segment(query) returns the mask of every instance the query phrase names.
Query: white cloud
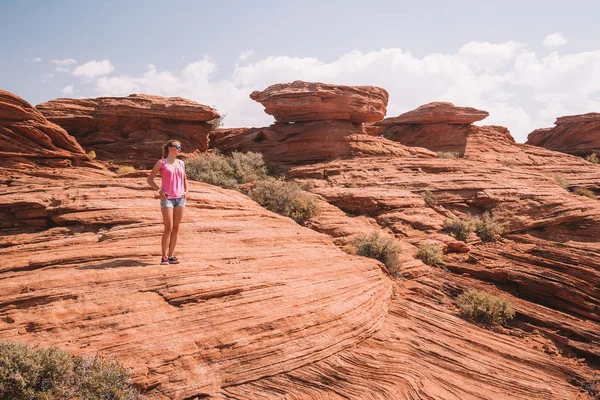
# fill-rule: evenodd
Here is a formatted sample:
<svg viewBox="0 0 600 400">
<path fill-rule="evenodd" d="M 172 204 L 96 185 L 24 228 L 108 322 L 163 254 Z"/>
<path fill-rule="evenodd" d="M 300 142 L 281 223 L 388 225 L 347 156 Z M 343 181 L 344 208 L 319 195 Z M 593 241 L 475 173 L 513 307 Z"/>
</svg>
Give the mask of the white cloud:
<svg viewBox="0 0 600 400">
<path fill-rule="evenodd" d="M 77 64 L 77 62 L 75 59 L 69 58 L 65 58 L 67 59 L 57 60 L 52 60 L 51 62 L 54 64 L 64 66 L 75 64 Z"/>
<path fill-rule="evenodd" d="M 62 93 L 68 95 L 73 95 L 75 91 L 74 90 L 74 86 L 72 85 L 67 85 L 69 86 L 65 86 L 62 90 Z"/>
<path fill-rule="evenodd" d="M 247 59 L 254 54 L 254 51 L 252 50 L 247 50 L 249 51 L 244 51 L 240 54 L 239 59 L 241 60 L 245 60 Z"/>
<path fill-rule="evenodd" d="M 55 71 L 60 72 L 70 72 L 70 69 L 67 68 L 57 67 L 56 66 Z"/>
<path fill-rule="evenodd" d="M 37 63 L 41 62 L 42 61 L 40 57 L 37 57 L 33 59 L 32 62 Z"/>
<path fill-rule="evenodd" d="M 390 93 L 387 116 L 395 116 L 431 101 L 449 101 L 458 106 L 470 106 L 489 111 L 491 116 L 478 124 L 493 124 L 507 126 L 517 141 L 524 142 L 528 133 L 537 128 L 551 126 L 557 116 L 600 110 L 600 50 L 596 51 L 559 55 L 555 53 L 542 57 L 528 50 L 526 45 L 510 41 L 503 43 L 472 42 L 460 47 L 455 54 L 433 53 L 423 57 L 417 57 L 408 52 L 395 48 L 378 50 L 365 53 L 355 50 L 342 55 L 330 63 L 314 58 L 298 58 L 286 56 L 273 56 L 259 59 L 244 65 L 236 65 L 230 76 L 216 79 L 217 64 L 209 57 L 189 64 L 178 73 L 158 70 L 155 65 L 148 65 L 145 71 L 135 75 L 103 76 L 95 80 L 96 95 L 124 96 L 133 93 L 146 93 L 167 96 L 180 96 L 208 105 L 215 105 L 220 112 L 227 113 L 224 125 L 232 127 L 268 126 L 274 118 L 264 113 L 264 107 L 248 98 L 252 90 L 262 90 L 274 83 L 302 80 L 349 85 L 375 85 L 386 89 Z"/>
<path fill-rule="evenodd" d="M 562 34 L 558 33 L 554 33 L 549 35 L 547 35 L 542 44 L 546 47 L 549 48 L 558 47 L 566 43 L 567 43 L 567 41 Z"/>
<path fill-rule="evenodd" d="M 75 76 L 90 79 L 100 76 L 109 74 L 114 71 L 114 67 L 108 60 L 96 61 L 95 60 L 86 63 L 75 68 L 72 73 Z"/>
</svg>

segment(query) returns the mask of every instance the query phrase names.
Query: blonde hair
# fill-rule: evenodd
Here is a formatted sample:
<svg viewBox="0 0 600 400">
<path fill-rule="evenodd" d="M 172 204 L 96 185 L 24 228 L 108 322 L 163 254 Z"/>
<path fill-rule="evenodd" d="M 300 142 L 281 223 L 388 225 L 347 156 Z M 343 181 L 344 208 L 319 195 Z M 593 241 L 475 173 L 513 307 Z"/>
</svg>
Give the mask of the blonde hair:
<svg viewBox="0 0 600 400">
<path fill-rule="evenodd" d="M 170 146 L 171 148 L 174 143 L 179 143 L 180 145 L 180 141 L 178 140 L 177 140 L 174 139 L 170 140 L 163 145 L 162 152 L 162 158 L 166 158 L 168 155 L 168 149 Z"/>
</svg>

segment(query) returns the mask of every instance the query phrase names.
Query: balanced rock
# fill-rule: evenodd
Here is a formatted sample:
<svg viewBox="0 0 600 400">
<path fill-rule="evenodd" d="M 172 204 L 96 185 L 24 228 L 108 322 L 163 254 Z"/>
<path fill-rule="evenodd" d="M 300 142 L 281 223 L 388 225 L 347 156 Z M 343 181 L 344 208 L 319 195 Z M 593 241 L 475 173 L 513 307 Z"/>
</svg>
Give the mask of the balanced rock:
<svg viewBox="0 0 600 400">
<path fill-rule="evenodd" d="M 528 135 L 527 144 L 543 147 L 547 149 L 580 156 L 588 155 L 595 152 L 600 154 L 600 113 L 588 113 L 586 114 L 560 117 L 556 120 L 554 128 L 547 128 L 537 129 Z"/>
<path fill-rule="evenodd" d="M 61 126 L 78 139 L 82 146 L 89 150 L 94 150 L 98 159 L 120 163 L 131 164 L 138 167 L 150 168 L 160 156 L 161 145 L 170 139 L 178 139 L 182 144 L 184 154 L 194 154 L 208 150 L 208 133 L 212 127 L 208 122 L 220 116 L 214 109 L 180 97 L 167 97 L 134 94 L 127 97 L 104 97 L 92 99 L 72 99 L 62 98 L 40 104 L 36 107 L 51 121 Z"/>
<path fill-rule="evenodd" d="M 12 166 L 38 164 L 56 167 L 66 167 L 76 164 L 85 163 L 89 158 L 76 140 L 60 127 L 50 122 L 37 110 L 23 99 L 7 91 L 0 90 L 0 157 L 3 163 L 10 162 Z"/>
<path fill-rule="evenodd" d="M 274 116 L 277 122 L 289 122 L 327 120 L 345 120 L 357 123 L 374 122 L 379 121 L 385 116 L 388 99 L 388 92 L 382 88 L 371 86 L 350 86 L 334 85 L 312 82 L 296 81 L 292 83 L 284 83 L 272 85 L 263 91 L 255 91 L 249 96 L 254 100 L 264 105 L 266 113 Z"/>
<path fill-rule="evenodd" d="M 378 125 L 411 124 L 460 124 L 458 125 L 470 124 L 485 119 L 489 114 L 488 112 L 469 107 L 457 107 L 448 102 L 433 102 L 421 106 L 415 109 L 405 113 L 397 117 L 387 118 L 377 124 Z"/>
</svg>

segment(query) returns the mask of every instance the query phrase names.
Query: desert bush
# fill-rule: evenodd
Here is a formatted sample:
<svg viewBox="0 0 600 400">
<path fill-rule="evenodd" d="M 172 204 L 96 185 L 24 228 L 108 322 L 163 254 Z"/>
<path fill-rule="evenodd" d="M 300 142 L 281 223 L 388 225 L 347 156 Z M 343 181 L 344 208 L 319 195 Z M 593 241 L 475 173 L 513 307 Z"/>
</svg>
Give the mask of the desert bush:
<svg viewBox="0 0 600 400">
<path fill-rule="evenodd" d="M 356 253 L 359 255 L 376 259 L 385 264 L 391 274 L 397 274 L 399 270 L 399 262 L 398 257 L 399 253 L 399 249 L 393 237 L 379 233 L 375 231 L 376 232 L 362 234 L 357 236 L 352 243 L 356 248 Z"/>
<path fill-rule="evenodd" d="M 473 232 L 475 228 L 474 220 L 471 218 L 464 219 L 458 218 L 453 219 L 446 219 L 444 222 L 443 229 L 451 234 L 450 235 L 461 241 L 466 242 L 471 232 Z"/>
<path fill-rule="evenodd" d="M 116 170 L 116 173 L 119 175 L 123 175 L 135 172 L 135 168 L 133 166 L 125 165 L 119 165 Z"/>
<path fill-rule="evenodd" d="M 455 159 L 459 158 L 459 153 L 457 152 L 451 152 L 441 151 L 436 153 L 438 158 L 447 159 Z"/>
<path fill-rule="evenodd" d="M 491 242 L 499 240 L 501 236 L 505 231 L 506 227 L 506 223 L 500 223 L 497 218 L 492 216 L 489 212 L 484 212 L 482 216 L 474 219 L 474 230 L 478 237 L 479 236 L 482 242 Z"/>
<path fill-rule="evenodd" d="M 563 188 L 564 189 L 568 190 L 568 185 L 564 178 L 560 175 L 554 175 L 553 178 L 556 184 Z"/>
<path fill-rule="evenodd" d="M 589 197 L 587 198 L 595 199 L 595 197 L 594 193 L 590 190 L 586 188 L 582 187 L 578 187 L 574 190 L 574 194 L 576 194 L 580 196 Z"/>
<path fill-rule="evenodd" d="M 515 314 L 511 302 L 504 298 L 493 295 L 484 291 L 469 289 L 461 294 L 457 299 L 458 305 L 462 313 L 465 318 L 483 323 L 487 325 L 501 324 L 513 318 Z"/>
<path fill-rule="evenodd" d="M 425 264 L 433 266 L 440 265 L 443 261 L 443 253 L 441 249 L 437 245 L 433 244 L 423 244 L 418 247 L 416 257 L 422 260 Z"/>
<path fill-rule="evenodd" d="M 84 357 L 74 357 L 67 352 L 54 347 L 48 348 L 30 348 L 23 344 L 0 341 L 0 399 L 23 400 L 53 400 L 58 399 L 65 400 L 78 399 L 101 400 L 107 399 L 118 400 L 136 400 L 144 398 L 130 385 L 128 372 L 114 360 L 107 360 L 97 356 L 91 359 Z"/>
<path fill-rule="evenodd" d="M 74 392 L 78 394 L 78 398 L 89 400 L 103 400 L 107 399 L 116 400 L 133 400 L 142 398 L 140 394 L 131 386 L 129 374 L 125 368 L 119 364 L 117 360 L 110 358 L 103 358 L 99 356 L 93 357 L 76 357 L 74 360 L 73 375 L 71 380 Z"/>
<path fill-rule="evenodd" d="M 267 209 L 281 215 L 289 217 L 301 224 L 316 215 L 316 205 L 313 199 L 303 192 L 297 184 L 276 179 L 258 181 L 254 187 L 248 191 L 248 196 Z"/>
<path fill-rule="evenodd" d="M 94 150 L 90 150 L 87 154 L 88 157 L 92 160 L 94 160 L 96 158 L 96 154 Z"/>
<path fill-rule="evenodd" d="M 598 164 L 600 161 L 597 153 L 594 152 L 586 156 L 585 159 L 586 160 L 591 163 L 596 164 Z"/>
<path fill-rule="evenodd" d="M 427 206 L 432 207 L 437 204 L 437 201 L 434 195 L 431 191 L 427 190 L 419 194 L 422 196 Z"/>
<path fill-rule="evenodd" d="M 252 152 L 244 153 L 235 152 L 228 157 L 218 153 L 203 154 L 186 161 L 186 172 L 189 179 L 195 180 L 230 189 L 236 188 L 240 184 L 262 180 L 267 178 L 267 169 L 261 154 Z"/>
</svg>

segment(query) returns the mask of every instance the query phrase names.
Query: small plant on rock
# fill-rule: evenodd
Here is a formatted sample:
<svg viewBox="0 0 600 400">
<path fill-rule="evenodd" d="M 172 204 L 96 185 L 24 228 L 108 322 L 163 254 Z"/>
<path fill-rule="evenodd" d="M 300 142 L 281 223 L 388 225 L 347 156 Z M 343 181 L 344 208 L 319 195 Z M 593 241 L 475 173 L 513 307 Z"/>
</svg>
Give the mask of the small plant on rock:
<svg viewBox="0 0 600 400">
<path fill-rule="evenodd" d="M 96 154 L 94 150 L 90 150 L 87 154 L 88 157 L 92 160 L 96 159 Z"/>
<path fill-rule="evenodd" d="M 316 215 L 316 205 L 313 199 L 303 192 L 297 184 L 275 179 L 258 181 L 255 186 L 248 191 L 248 195 L 259 204 L 269 210 L 284 216 L 294 219 L 297 223 L 302 224 L 311 218 Z"/>
<path fill-rule="evenodd" d="M 484 291 L 469 289 L 461 294 L 457 299 L 458 305 L 463 316 L 467 319 L 483 323 L 489 325 L 502 324 L 513 318 L 515 314 L 511 302 L 504 298 L 496 296 Z"/>
<path fill-rule="evenodd" d="M 499 240 L 505 231 L 506 227 L 506 223 L 500 223 L 497 218 L 492 216 L 489 212 L 484 212 L 481 217 L 474 219 L 475 227 L 475 232 L 480 238 L 483 242 L 493 242 Z"/>
<path fill-rule="evenodd" d="M 586 188 L 581 187 L 577 187 L 574 192 L 574 194 L 576 194 L 580 196 L 589 197 L 587 198 L 595 199 L 595 197 L 594 193 L 590 190 Z"/>
<path fill-rule="evenodd" d="M 443 263 L 443 253 L 441 249 L 437 245 L 433 244 L 423 244 L 420 245 L 416 254 L 416 257 L 422 260 L 426 264 L 431 266 L 435 266 L 439 265 Z"/>
<path fill-rule="evenodd" d="M 600 162 L 598 154 L 595 152 L 586 156 L 585 159 L 586 160 L 591 163 L 596 164 L 597 164 Z"/>
<path fill-rule="evenodd" d="M 117 167 L 116 172 L 119 175 L 123 175 L 135 172 L 135 168 L 133 166 L 125 165 L 121 165 Z"/>
<path fill-rule="evenodd" d="M 425 192 L 420 193 L 421 197 L 424 199 L 425 203 L 428 207 L 432 207 L 436 205 L 437 203 L 437 201 L 434 195 L 431 191 L 427 190 L 423 191 Z"/>
<path fill-rule="evenodd" d="M 568 190 L 568 185 L 563 176 L 559 175 L 554 175 L 553 178 L 556 184 L 563 188 L 563 189 Z"/>
<path fill-rule="evenodd" d="M 453 152 L 441 151 L 436 153 L 438 158 L 447 159 L 455 159 L 459 158 L 459 153 L 457 152 Z"/>
<path fill-rule="evenodd" d="M 356 249 L 357 254 L 363 256 L 376 259 L 385 264 L 391 274 L 396 275 L 399 270 L 399 262 L 398 258 L 399 254 L 399 248 L 393 237 L 374 231 L 376 232 L 362 234 L 358 235 L 352 242 Z"/>
<path fill-rule="evenodd" d="M 202 154 L 186 161 L 186 172 L 189 179 L 199 181 L 229 189 L 235 189 L 241 184 L 267 179 L 267 168 L 260 153 L 254 153 L 250 152 L 246 153 L 234 152 L 229 157 L 218 153 L 214 153 Z"/>
<path fill-rule="evenodd" d="M 455 218 L 453 219 L 446 219 L 444 222 L 443 229 L 451 234 L 450 235 L 461 241 L 466 242 L 471 232 L 473 232 L 475 228 L 474 222 L 472 218 L 463 219 L 461 218 Z"/>
<path fill-rule="evenodd" d="M 54 347 L 48 348 L 30 348 L 23 344 L 0 341 L 0 399 L 23 400 L 34 399 L 38 400 L 73 399 L 100 400 L 108 399 L 115 400 L 139 400 L 144 398 L 131 386 L 128 372 L 115 359 L 105 359 L 98 356 L 91 358 L 78 356 L 74 357 L 67 352 Z"/>
</svg>

